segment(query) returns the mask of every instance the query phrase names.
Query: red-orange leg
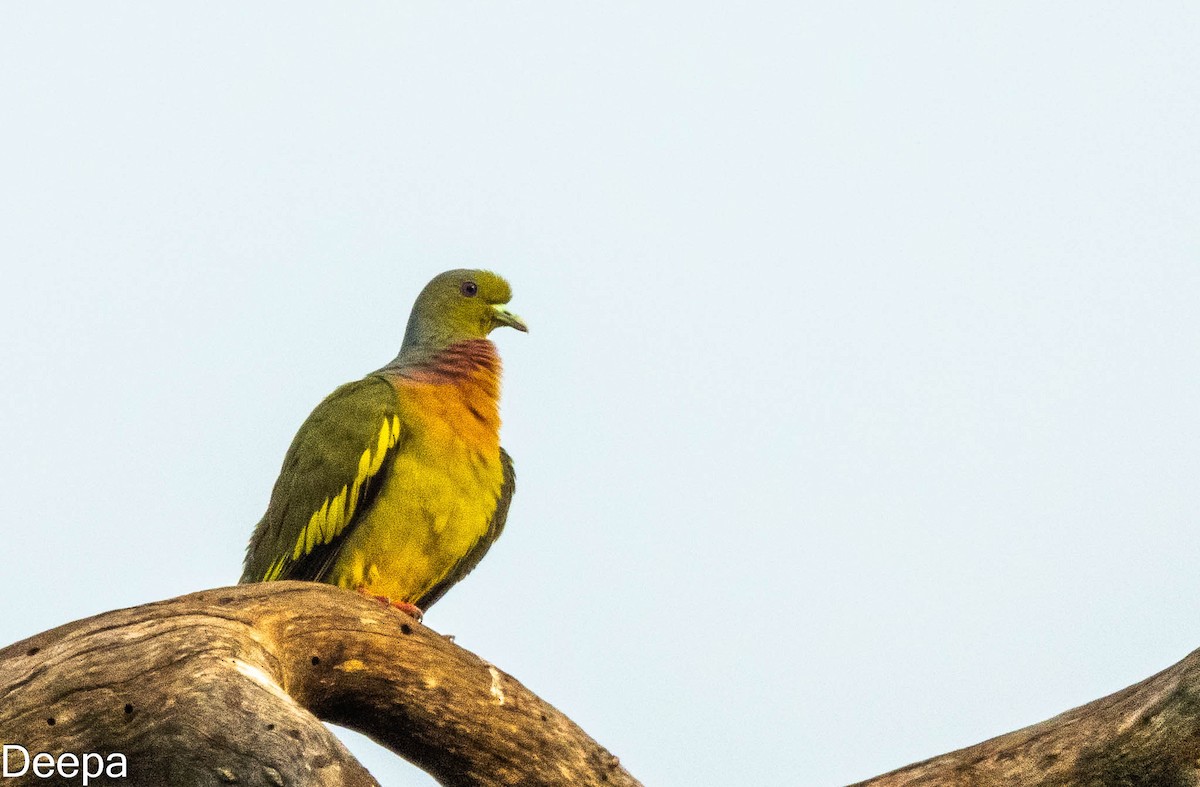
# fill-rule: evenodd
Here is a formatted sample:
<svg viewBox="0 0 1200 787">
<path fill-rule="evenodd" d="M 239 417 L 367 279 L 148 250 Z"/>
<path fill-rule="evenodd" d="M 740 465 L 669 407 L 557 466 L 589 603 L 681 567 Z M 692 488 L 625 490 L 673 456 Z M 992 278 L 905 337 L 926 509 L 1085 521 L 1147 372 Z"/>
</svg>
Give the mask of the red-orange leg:
<svg viewBox="0 0 1200 787">
<path fill-rule="evenodd" d="M 385 606 L 391 606 L 421 622 L 423 618 L 423 611 L 415 605 L 411 603 L 402 601 L 393 601 L 388 597 L 375 594 L 371 592 L 364 586 L 360 586 L 355 590 L 361 594 L 380 603 Z"/>
</svg>

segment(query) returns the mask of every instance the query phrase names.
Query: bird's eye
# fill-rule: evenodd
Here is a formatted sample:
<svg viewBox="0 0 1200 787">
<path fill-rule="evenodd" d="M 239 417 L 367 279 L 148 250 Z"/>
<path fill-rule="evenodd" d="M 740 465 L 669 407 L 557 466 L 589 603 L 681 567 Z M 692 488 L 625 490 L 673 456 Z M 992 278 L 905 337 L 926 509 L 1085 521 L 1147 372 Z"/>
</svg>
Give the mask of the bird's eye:
<svg viewBox="0 0 1200 787">
<path fill-rule="evenodd" d="M 474 297 L 478 291 L 478 287 L 476 283 L 468 280 L 463 282 L 460 287 L 461 294 L 467 297 Z"/>
</svg>

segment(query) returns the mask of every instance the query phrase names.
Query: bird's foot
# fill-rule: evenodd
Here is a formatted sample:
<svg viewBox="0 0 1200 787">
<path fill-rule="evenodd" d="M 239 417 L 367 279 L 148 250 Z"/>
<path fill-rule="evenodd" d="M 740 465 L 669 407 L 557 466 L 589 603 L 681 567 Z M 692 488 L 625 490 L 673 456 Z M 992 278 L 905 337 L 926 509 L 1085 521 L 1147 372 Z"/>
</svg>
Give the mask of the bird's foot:
<svg viewBox="0 0 1200 787">
<path fill-rule="evenodd" d="M 355 589 L 360 594 L 379 603 L 384 606 L 390 606 L 392 602 L 390 598 L 386 596 L 377 595 L 371 592 L 365 586 L 361 586 Z"/>
<path fill-rule="evenodd" d="M 400 601 L 391 601 L 391 606 L 412 617 L 418 622 L 423 621 L 423 611 L 412 603 Z"/>
<path fill-rule="evenodd" d="M 411 603 L 402 601 L 393 601 L 390 597 L 374 594 L 363 585 L 355 589 L 359 594 L 376 601 L 384 606 L 391 606 L 412 617 L 418 622 L 423 621 L 423 611 L 415 605 Z"/>
</svg>

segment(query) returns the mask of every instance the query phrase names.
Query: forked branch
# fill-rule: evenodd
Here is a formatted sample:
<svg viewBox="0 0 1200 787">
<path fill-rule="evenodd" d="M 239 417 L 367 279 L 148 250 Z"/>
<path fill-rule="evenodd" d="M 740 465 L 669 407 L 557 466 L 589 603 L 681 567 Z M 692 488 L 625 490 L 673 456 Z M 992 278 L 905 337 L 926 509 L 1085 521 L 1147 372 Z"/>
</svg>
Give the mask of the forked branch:
<svg viewBox="0 0 1200 787">
<path fill-rule="evenodd" d="M 318 583 L 278 582 L 212 590 L 105 614 L 62 626 L 0 650 L 0 744 L 18 745 L 29 752 L 123 754 L 129 767 L 122 785 L 375 785 L 374 780 L 319 720 L 324 720 L 362 732 L 423 769 L 445 785 L 638 785 L 615 758 L 566 717 L 507 674 L 399 612 L 352 593 Z"/>
</svg>

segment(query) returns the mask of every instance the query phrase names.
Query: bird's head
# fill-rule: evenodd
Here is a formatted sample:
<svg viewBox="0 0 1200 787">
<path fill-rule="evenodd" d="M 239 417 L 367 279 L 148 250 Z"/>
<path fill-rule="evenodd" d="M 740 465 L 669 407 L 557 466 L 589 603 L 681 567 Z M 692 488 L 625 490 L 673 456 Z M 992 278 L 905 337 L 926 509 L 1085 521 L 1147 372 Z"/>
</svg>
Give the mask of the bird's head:
<svg viewBox="0 0 1200 787">
<path fill-rule="evenodd" d="M 506 308 L 511 296 L 511 287 L 505 279 L 491 271 L 460 269 L 445 272 L 432 279 L 417 297 L 409 319 L 401 352 L 437 351 L 460 341 L 485 338 L 495 328 L 505 325 L 527 333 L 528 328 L 521 319 Z"/>
</svg>

